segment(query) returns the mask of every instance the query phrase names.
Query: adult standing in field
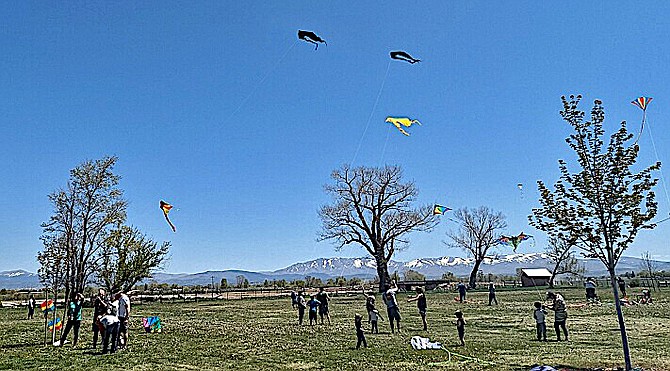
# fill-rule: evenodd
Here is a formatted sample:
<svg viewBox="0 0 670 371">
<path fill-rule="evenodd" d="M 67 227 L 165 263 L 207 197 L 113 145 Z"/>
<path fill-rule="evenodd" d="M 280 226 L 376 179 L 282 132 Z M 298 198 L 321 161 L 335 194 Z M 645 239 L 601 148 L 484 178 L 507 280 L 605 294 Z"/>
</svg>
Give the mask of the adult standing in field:
<svg viewBox="0 0 670 371">
<path fill-rule="evenodd" d="M 393 324 L 395 319 L 398 332 L 400 332 L 401 327 L 400 322 L 401 318 L 399 309 L 396 297 L 398 290 L 395 280 L 391 280 L 391 285 L 386 284 L 386 290 L 383 294 L 382 297 L 387 306 L 387 312 L 392 333 L 394 333 L 394 328 Z"/>
<path fill-rule="evenodd" d="M 324 317 L 326 317 L 330 326 L 331 322 L 329 314 L 329 304 L 330 298 L 328 294 L 322 286 L 316 296 L 317 301 L 318 300 L 320 304 L 318 309 L 321 322 L 321 324 L 324 324 Z"/>
<path fill-rule="evenodd" d="M 126 348 L 128 341 L 128 333 L 130 313 L 130 301 L 129 297 L 125 293 L 119 292 L 116 296 L 118 303 L 119 332 L 119 343 L 122 348 Z"/>
<path fill-rule="evenodd" d="M 302 291 L 300 291 L 299 293 L 298 291 L 297 302 L 298 311 L 299 319 L 298 317 L 299 325 L 302 325 L 305 311 L 307 304 L 306 300 Z"/>
<path fill-rule="evenodd" d="M 423 326 L 423 330 L 427 332 L 427 322 L 426 318 L 427 306 L 427 302 L 423 287 L 417 287 L 416 290 L 417 296 L 412 298 L 408 298 L 408 302 L 417 301 L 417 305 L 420 315 L 422 319 Z"/>
<path fill-rule="evenodd" d="M 596 290 L 596 286 L 592 278 L 588 278 L 585 283 L 584 286 L 585 284 L 586 297 L 587 301 L 594 301 L 597 299 Z"/>
<path fill-rule="evenodd" d="M 619 276 L 617 279 L 618 287 L 619 285 L 619 290 L 621 294 L 621 297 L 626 297 L 626 284 L 623 278 Z"/>
<path fill-rule="evenodd" d="M 498 305 L 498 302 L 496 296 L 496 288 L 494 283 L 490 281 L 488 289 L 489 293 L 489 304 L 487 305 L 491 306 L 493 301 L 496 305 Z"/>
<path fill-rule="evenodd" d="M 72 346 L 76 347 L 78 341 L 80 325 L 82 320 L 82 313 L 83 301 L 84 297 L 82 293 L 77 293 L 74 298 L 70 301 L 68 309 L 68 320 L 65 327 L 60 339 L 59 346 L 63 346 L 68 335 L 71 329 L 73 331 L 73 339 Z"/>
<path fill-rule="evenodd" d="M 466 287 L 462 280 L 461 280 L 458 285 L 457 287 L 459 295 L 459 302 L 462 303 L 466 300 Z"/>
<path fill-rule="evenodd" d="M 98 335 L 100 334 L 101 338 L 101 342 L 104 337 L 104 326 L 100 323 L 100 319 L 106 314 L 107 308 L 105 297 L 106 293 L 104 289 L 100 288 L 98 292 L 98 295 L 93 298 L 93 320 L 92 329 L 93 333 L 92 348 L 95 349 L 97 345 Z"/>
<path fill-rule="evenodd" d="M 291 295 L 292 308 L 295 309 L 298 303 L 297 300 L 297 293 L 295 291 L 291 291 L 290 295 Z"/>
<path fill-rule="evenodd" d="M 547 308 L 554 311 L 555 315 L 554 327 L 556 332 L 557 337 L 557 341 L 561 341 L 560 330 L 561 328 L 565 336 L 565 341 L 568 341 L 568 332 L 566 322 L 568 316 L 566 303 L 564 299 L 561 294 L 549 291 L 547 294 L 547 299 L 553 301 Z"/>
<path fill-rule="evenodd" d="M 27 319 L 33 319 L 34 313 L 36 306 L 36 301 L 33 294 L 30 294 L 27 305 L 28 307 L 28 315 Z"/>
</svg>

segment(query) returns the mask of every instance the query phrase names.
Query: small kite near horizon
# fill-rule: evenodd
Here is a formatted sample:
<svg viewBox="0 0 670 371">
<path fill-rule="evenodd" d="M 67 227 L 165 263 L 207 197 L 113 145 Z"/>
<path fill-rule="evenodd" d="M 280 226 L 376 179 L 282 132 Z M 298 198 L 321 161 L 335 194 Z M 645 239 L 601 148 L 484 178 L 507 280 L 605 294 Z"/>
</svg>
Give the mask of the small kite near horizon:
<svg viewBox="0 0 670 371">
<path fill-rule="evenodd" d="M 165 219 L 173 231 L 173 232 L 177 232 L 175 227 L 170 220 L 168 216 L 168 214 L 173 207 L 173 206 L 162 200 L 160 202 L 160 209 L 163 211 Z"/>
<path fill-rule="evenodd" d="M 407 53 L 403 51 L 393 51 L 391 52 L 390 53 L 390 57 L 393 59 L 407 62 L 411 64 L 417 63 L 422 61 L 419 59 L 414 58 L 410 55 Z"/>
<path fill-rule="evenodd" d="M 642 119 L 640 131 L 636 140 L 635 139 L 635 144 L 637 143 L 643 131 L 646 120 L 646 109 L 648 105 L 653 99 L 652 97 L 647 97 L 641 96 L 630 102 L 632 104 L 643 110 L 643 117 Z"/>
<path fill-rule="evenodd" d="M 433 210 L 433 215 L 442 215 L 446 212 L 451 211 L 452 209 L 447 207 L 436 204 L 435 203 Z"/>
<path fill-rule="evenodd" d="M 401 126 L 410 127 L 411 125 L 416 124 L 421 125 L 421 124 L 418 120 L 412 119 L 405 117 L 390 117 L 390 116 L 386 118 L 385 122 L 393 124 L 401 133 L 407 136 L 411 135 L 405 131 Z"/>
<path fill-rule="evenodd" d="M 311 43 L 315 45 L 315 50 L 319 49 L 318 48 L 318 43 L 323 43 L 327 46 L 327 42 L 313 32 L 312 31 L 298 30 L 298 38 L 301 40 Z"/>
</svg>

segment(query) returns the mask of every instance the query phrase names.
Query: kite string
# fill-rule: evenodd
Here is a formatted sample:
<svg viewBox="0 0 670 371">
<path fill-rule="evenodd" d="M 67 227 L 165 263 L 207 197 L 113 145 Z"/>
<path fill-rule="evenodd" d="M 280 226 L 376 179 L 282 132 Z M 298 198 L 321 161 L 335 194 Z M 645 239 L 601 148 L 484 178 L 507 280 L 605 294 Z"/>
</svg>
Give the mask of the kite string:
<svg viewBox="0 0 670 371">
<path fill-rule="evenodd" d="M 271 68 L 263 77 L 260 81 L 244 99 L 231 115 L 231 116 L 235 116 L 246 103 L 250 99 L 273 72 L 277 69 L 279 65 L 298 42 L 296 39 L 277 61 Z"/>
<path fill-rule="evenodd" d="M 664 175 L 663 176 L 662 168 L 659 168 L 659 172 L 661 177 L 661 181 L 664 191 L 666 198 L 667 203 L 667 207 L 670 207 L 670 197 L 667 188 Z M 652 145 L 652 147 L 656 157 L 656 162 L 660 162 L 659 156 L 657 150 L 653 137 L 651 128 L 651 124 L 648 125 L 648 130 Z"/>
<path fill-rule="evenodd" d="M 384 158 L 385 152 L 386 147 L 390 137 L 391 127 L 391 125 L 387 125 L 387 132 L 386 139 L 383 146 L 378 167 L 381 167 Z"/>
<path fill-rule="evenodd" d="M 355 161 L 362 145 L 363 140 L 366 133 L 370 124 L 372 118 L 374 114 L 375 110 L 380 98 L 390 69 L 391 61 L 389 60 L 386 71 L 376 98 L 373 106 L 369 116 L 364 130 L 362 135 L 360 139 L 355 153 L 349 165 L 351 166 Z"/>
</svg>

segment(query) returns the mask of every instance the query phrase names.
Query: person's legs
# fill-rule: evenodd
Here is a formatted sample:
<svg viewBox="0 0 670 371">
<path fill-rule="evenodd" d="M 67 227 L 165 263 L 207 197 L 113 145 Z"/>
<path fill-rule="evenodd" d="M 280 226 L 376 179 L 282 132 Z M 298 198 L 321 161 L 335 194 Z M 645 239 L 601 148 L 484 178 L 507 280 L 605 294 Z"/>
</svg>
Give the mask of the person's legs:
<svg viewBox="0 0 670 371">
<path fill-rule="evenodd" d="M 73 326 L 73 342 L 72 346 L 75 347 L 76 347 L 78 341 L 80 325 L 81 325 L 81 321 L 79 320 L 75 320 Z"/>
<path fill-rule="evenodd" d="M 111 333 L 112 338 L 111 353 L 115 353 L 117 348 L 118 339 L 119 327 L 120 323 L 115 323 L 117 324 L 112 325 L 112 330 L 111 328 L 112 334 Z"/>
<path fill-rule="evenodd" d="M 303 322 L 304 312 L 304 308 L 300 307 L 298 309 L 299 319 L 299 323 L 301 326 Z"/>
<path fill-rule="evenodd" d="M 542 325 L 541 323 L 537 323 L 536 326 L 536 332 L 537 340 L 540 341 L 541 339 L 541 329 L 542 329 L 541 325 Z"/>
<path fill-rule="evenodd" d="M 422 317 L 423 329 L 425 331 L 427 331 L 427 327 L 426 312 L 424 311 L 420 311 L 421 319 Z"/>
<path fill-rule="evenodd" d="M 394 314 L 396 321 L 397 331 L 400 332 L 401 328 L 401 319 L 399 311 L 399 308 L 395 307 L 397 308 L 394 308 Z"/>
<path fill-rule="evenodd" d="M 560 323 L 557 321 L 555 321 L 554 324 L 555 331 L 557 336 L 557 341 L 559 341 L 561 340 L 560 333 L 560 328 L 559 330 Z"/>
<path fill-rule="evenodd" d="M 64 343 L 66 338 L 73 326 L 73 320 L 68 320 L 66 324 L 65 328 L 62 333 L 60 339 L 59 345 L 62 346 L 63 346 Z"/>
<path fill-rule="evenodd" d="M 566 341 L 568 341 L 568 332 L 566 324 L 566 321 L 562 321 L 561 323 L 561 327 L 563 331 L 565 338 Z"/>
<path fill-rule="evenodd" d="M 102 353 L 105 354 L 107 353 L 108 349 L 111 332 L 111 326 L 106 326 L 105 329 L 104 334 L 102 334 Z"/>
</svg>

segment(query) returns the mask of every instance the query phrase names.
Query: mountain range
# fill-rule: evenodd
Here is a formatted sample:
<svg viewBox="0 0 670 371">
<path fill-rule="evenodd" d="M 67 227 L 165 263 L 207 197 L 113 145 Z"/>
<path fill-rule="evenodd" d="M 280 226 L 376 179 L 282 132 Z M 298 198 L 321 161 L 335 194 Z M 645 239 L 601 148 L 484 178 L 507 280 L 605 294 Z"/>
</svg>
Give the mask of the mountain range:
<svg viewBox="0 0 670 371">
<path fill-rule="evenodd" d="M 308 276 L 325 280 L 339 276 L 350 278 L 372 279 L 376 277 L 376 262 L 372 257 L 354 258 L 332 257 L 334 258 L 322 258 L 294 264 L 280 270 L 257 272 L 238 270 L 208 271 L 197 273 L 182 273 L 178 274 L 159 272 L 154 274 L 153 278 L 145 281 L 180 285 L 206 285 L 220 282 L 223 277 L 233 285 L 239 276 L 243 276 L 251 283 L 261 283 L 265 280 L 290 280 L 303 279 Z M 389 272 L 398 272 L 401 276 L 409 270 L 414 270 L 429 278 L 439 278 L 448 271 L 459 277 L 468 277 L 474 263 L 473 258 L 445 257 L 435 258 L 419 258 L 407 262 L 389 261 Z M 517 268 L 538 268 L 545 267 L 551 269 L 552 264 L 545 253 L 528 253 L 526 254 L 512 254 L 486 259 L 479 268 L 485 274 L 507 275 L 511 276 L 516 275 Z M 21 270 L 0 272 L 0 289 L 36 288 L 41 286 L 37 274 Z M 616 272 L 641 271 L 642 260 L 634 257 L 621 257 Z M 596 259 L 580 259 L 586 270 L 588 276 L 603 276 L 607 273 L 602 263 Z M 670 262 L 655 261 L 658 270 L 670 271 Z"/>
</svg>

